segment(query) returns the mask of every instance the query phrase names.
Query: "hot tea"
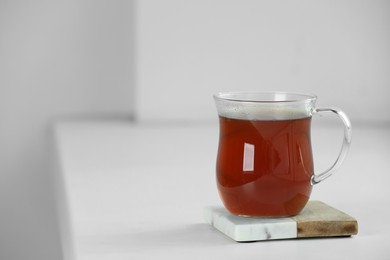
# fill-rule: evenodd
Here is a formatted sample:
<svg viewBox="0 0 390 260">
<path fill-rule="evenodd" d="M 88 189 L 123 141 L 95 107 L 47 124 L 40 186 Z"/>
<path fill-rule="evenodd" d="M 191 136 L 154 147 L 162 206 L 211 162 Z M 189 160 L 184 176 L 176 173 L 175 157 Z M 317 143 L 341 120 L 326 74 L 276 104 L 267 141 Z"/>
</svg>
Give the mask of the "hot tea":
<svg viewBox="0 0 390 260">
<path fill-rule="evenodd" d="M 225 206 L 231 213 L 242 216 L 265 217 L 281 217 L 297 215 L 304 207 L 308 200 L 313 186 L 328 178 L 340 166 L 347 154 L 351 140 L 351 124 L 345 113 L 337 108 L 315 108 L 316 96 L 307 94 L 280 92 L 227 92 L 214 95 L 220 122 L 220 135 L 216 169 L 218 191 Z M 321 173 L 314 173 L 310 133 L 311 129 L 311 119 L 313 114 L 333 112 L 342 120 L 344 127 L 344 138 L 340 152 L 334 164 L 328 169 Z"/>
<path fill-rule="evenodd" d="M 308 200 L 311 192 L 311 185 L 310 181 L 313 174 L 313 163 L 310 136 L 310 129 L 311 117 L 298 119 L 265 121 L 233 119 L 220 116 L 220 138 L 217 162 L 217 182 L 220 195 L 225 206 L 232 213 L 238 215 L 267 216 L 287 216 L 296 215 L 304 206 Z"/>
</svg>

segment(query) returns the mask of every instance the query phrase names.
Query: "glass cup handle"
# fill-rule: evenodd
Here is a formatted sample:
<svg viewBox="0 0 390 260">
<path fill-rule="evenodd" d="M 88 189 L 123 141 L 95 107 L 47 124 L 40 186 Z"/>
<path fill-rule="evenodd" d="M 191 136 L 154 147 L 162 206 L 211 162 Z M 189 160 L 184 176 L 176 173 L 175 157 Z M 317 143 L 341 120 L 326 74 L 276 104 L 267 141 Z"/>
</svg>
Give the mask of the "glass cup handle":
<svg viewBox="0 0 390 260">
<path fill-rule="evenodd" d="M 331 112 L 336 114 L 342 121 L 344 125 L 344 134 L 343 143 L 339 154 L 338 157 L 332 166 L 327 170 L 319 174 L 314 174 L 311 178 L 311 184 L 314 185 L 319 183 L 332 175 L 340 166 L 344 160 L 347 154 L 350 147 L 351 142 L 352 128 L 350 121 L 345 113 L 341 110 L 337 108 L 315 108 L 312 114 L 326 112 Z"/>
</svg>

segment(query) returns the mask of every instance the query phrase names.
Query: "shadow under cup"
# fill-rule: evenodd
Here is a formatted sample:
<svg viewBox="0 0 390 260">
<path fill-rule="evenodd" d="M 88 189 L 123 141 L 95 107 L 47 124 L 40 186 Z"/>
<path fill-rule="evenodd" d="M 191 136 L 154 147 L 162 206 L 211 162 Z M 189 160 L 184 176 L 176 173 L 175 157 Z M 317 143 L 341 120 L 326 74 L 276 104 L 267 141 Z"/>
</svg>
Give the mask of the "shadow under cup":
<svg viewBox="0 0 390 260">
<path fill-rule="evenodd" d="M 232 214 L 243 216 L 270 217 L 282 217 L 296 215 L 303 209 L 309 198 L 312 188 L 311 180 L 314 172 L 310 133 L 311 129 L 311 118 L 317 97 L 309 95 L 277 92 L 275 93 L 221 93 L 214 96 L 219 116 L 220 130 L 216 170 L 218 191 L 225 206 Z"/>
</svg>

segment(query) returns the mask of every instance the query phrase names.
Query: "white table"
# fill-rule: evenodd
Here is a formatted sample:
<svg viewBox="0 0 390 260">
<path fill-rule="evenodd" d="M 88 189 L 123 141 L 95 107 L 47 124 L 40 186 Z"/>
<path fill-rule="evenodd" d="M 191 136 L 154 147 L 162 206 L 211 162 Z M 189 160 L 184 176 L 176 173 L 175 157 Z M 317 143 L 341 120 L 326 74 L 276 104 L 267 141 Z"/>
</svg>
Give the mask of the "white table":
<svg viewBox="0 0 390 260">
<path fill-rule="evenodd" d="M 390 163 L 390 126 L 354 126 L 351 150 L 344 164 L 336 175 L 313 188 L 312 199 L 320 200 L 357 218 L 359 225 L 359 235 L 349 238 L 340 238 L 284 240 L 249 243 L 237 243 L 203 222 L 203 207 L 211 205 L 221 205 L 216 188 L 214 172 L 218 138 L 218 126 L 214 124 L 134 124 L 127 122 L 58 122 L 54 128 L 54 143 L 57 166 L 55 173 L 66 258 L 79 260 L 122 259 L 318 259 L 390 259 Z M 316 167 L 323 170 L 332 163 L 341 144 L 341 126 L 318 126 L 313 124 L 313 145 Z"/>
</svg>

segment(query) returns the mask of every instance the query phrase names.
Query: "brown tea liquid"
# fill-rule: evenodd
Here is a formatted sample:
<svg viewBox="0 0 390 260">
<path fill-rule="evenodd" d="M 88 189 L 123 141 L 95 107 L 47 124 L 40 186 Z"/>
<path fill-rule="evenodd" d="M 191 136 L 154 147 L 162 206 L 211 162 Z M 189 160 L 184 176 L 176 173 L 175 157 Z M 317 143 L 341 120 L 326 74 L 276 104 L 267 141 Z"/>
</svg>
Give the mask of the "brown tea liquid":
<svg viewBox="0 0 390 260">
<path fill-rule="evenodd" d="M 308 201 L 312 187 L 310 181 L 313 171 L 313 163 L 310 136 L 310 129 L 311 117 L 299 119 L 268 121 L 254 121 L 224 118 L 220 116 L 220 136 L 217 161 L 217 182 L 219 193 L 226 208 L 233 214 L 247 216 L 279 217 L 297 215 Z"/>
</svg>

